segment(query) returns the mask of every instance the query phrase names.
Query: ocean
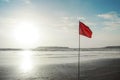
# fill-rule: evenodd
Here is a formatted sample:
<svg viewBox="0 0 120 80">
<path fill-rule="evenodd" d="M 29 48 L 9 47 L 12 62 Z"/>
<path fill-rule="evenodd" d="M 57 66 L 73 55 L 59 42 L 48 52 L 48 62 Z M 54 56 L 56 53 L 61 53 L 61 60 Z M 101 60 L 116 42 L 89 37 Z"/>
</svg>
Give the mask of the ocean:
<svg viewBox="0 0 120 80">
<path fill-rule="evenodd" d="M 33 51 L 25 50 L 23 51 L 0 51 L 0 80 L 62 80 L 72 80 L 77 79 L 77 64 L 74 64 L 78 62 L 78 51 Z M 103 51 L 80 51 L 80 63 L 81 67 L 83 62 L 84 63 L 95 60 L 112 59 L 116 59 L 120 58 L 120 51 L 118 50 L 108 50 Z M 60 78 L 60 74 L 62 77 L 62 75 L 65 77 Z M 85 80 L 87 79 L 82 79 Z M 70 72 L 71 71 L 73 72 Z"/>
<path fill-rule="evenodd" d="M 73 63 L 78 61 L 78 51 L 32 51 L 26 50 L 24 51 L 0 51 L 0 65 L 18 65 L 23 62 L 26 61 L 28 61 L 34 63 L 33 65 L 39 64 L 37 65 L 44 64 L 54 64 L 69 63 Z M 111 51 L 80 51 L 80 61 L 83 62 L 89 60 L 97 59 L 110 58 L 120 58 L 120 51 L 113 50 Z"/>
</svg>

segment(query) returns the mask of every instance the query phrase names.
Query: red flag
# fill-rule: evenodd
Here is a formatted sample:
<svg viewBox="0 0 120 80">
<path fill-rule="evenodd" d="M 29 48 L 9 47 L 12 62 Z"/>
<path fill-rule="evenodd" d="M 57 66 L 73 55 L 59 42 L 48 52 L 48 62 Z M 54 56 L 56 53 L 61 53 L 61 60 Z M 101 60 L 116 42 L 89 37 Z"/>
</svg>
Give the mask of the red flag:
<svg viewBox="0 0 120 80">
<path fill-rule="evenodd" d="M 89 27 L 84 24 L 85 23 L 79 22 L 79 35 L 82 35 L 87 37 L 90 38 L 92 37 L 92 32 Z"/>
</svg>

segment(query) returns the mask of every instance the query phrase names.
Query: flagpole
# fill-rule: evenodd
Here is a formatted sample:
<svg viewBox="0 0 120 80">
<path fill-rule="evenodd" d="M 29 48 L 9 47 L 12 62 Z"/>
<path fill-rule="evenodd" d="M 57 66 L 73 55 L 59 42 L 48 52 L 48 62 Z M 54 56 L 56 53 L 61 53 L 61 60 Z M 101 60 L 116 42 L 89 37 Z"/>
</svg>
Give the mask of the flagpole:
<svg viewBox="0 0 120 80">
<path fill-rule="evenodd" d="M 92 36 L 92 32 L 89 28 L 89 27 L 84 24 L 83 23 L 79 21 L 79 43 L 78 56 L 78 80 L 80 80 L 80 35 L 87 36 L 85 37 L 91 38 Z M 81 33 L 80 34 L 80 32 L 81 32 Z"/>
<path fill-rule="evenodd" d="M 80 33 L 79 35 L 79 42 L 78 40 L 79 44 L 78 55 L 78 80 L 80 80 Z M 79 34 L 80 32 L 80 24 L 79 25 Z M 78 22 L 80 23 L 80 21 Z"/>
</svg>

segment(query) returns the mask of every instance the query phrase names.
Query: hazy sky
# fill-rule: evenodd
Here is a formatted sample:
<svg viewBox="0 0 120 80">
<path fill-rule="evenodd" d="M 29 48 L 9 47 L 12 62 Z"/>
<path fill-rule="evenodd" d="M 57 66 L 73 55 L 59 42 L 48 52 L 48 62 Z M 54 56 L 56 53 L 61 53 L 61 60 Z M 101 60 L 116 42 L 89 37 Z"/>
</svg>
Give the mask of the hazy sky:
<svg viewBox="0 0 120 80">
<path fill-rule="evenodd" d="M 81 21 L 90 27 L 93 33 L 93 37 L 90 39 L 83 36 L 80 36 L 80 46 L 83 47 L 102 47 L 112 45 L 120 45 L 120 0 L 0 0 L 0 47 L 3 48 L 11 48 L 9 47 L 19 48 L 23 47 L 25 48 L 29 47 L 29 48 L 33 47 L 44 46 L 61 46 L 78 47 L 78 30 L 79 20 Z"/>
</svg>

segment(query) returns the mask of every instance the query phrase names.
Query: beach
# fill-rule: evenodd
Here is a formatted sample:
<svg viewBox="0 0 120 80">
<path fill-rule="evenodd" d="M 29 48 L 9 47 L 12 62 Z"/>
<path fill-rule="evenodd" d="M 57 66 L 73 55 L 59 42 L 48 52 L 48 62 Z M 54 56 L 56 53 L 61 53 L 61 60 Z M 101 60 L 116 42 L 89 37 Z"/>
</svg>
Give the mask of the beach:
<svg viewBox="0 0 120 80">
<path fill-rule="evenodd" d="M 11 55 L 5 54 L 0 54 L 1 55 L 0 58 L 1 59 L 0 63 L 0 80 L 77 80 L 78 78 L 78 69 L 77 56 L 78 55 L 72 53 L 68 55 L 70 52 L 66 52 L 62 55 L 58 54 L 53 54 L 57 52 L 44 52 L 44 54 L 42 54 L 43 52 L 40 53 L 40 52 L 33 56 L 34 55 L 29 56 L 23 55 L 21 57 L 17 55 L 15 55 L 19 52 L 15 52 L 14 55 L 12 51 L 11 53 L 10 51 Z M 88 52 L 83 52 L 84 54 L 85 55 L 79 58 L 82 59 L 80 62 L 80 80 L 119 80 L 120 78 L 120 59 L 118 56 L 119 52 L 118 52 L 110 57 L 111 53 L 110 53 L 108 58 L 107 59 L 104 53 L 105 58 L 101 58 L 103 55 L 103 53 L 101 57 L 101 53 L 99 56 L 98 53 L 95 57 L 96 52 L 94 52 L 94 54 L 88 54 Z M 85 58 L 85 60 L 84 60 L 81 58 Z M 67 54 L 65 56 L 65 53 Z M 58 52 L 61 53 L 63 52 Z M 3 53 L 5 53 L 4 51 Z M 51 58 L 50 56 L 51 54 Z M 62 56 L 64 55 L 64 57 Z M 72 54 L 73 56 L 71 56 Z M 89 57 L 87 56 L 89 55 Z M 115 56 L 116 54 L 116 58 Z M 75 56 L 76 55 L 76 58 Z M 89 59 L 86 59 L 87 58 Z M 45 63 L 42 63 L 43 62 Z"/>
<path fill-rule="evenodd" d="M 104 59 L 102 60 L 95 60 L 88 63 L 82 64 L 81 67 L 81 72 L 80 70 L 81 76 L 80 74 L 81 80 L 119 80 L 120 78 L 120 59 Z"/>
<path fill-rule="evenodd" d="M 120 0 L 0 0 L 0 80 L 120 80 Z"/>
<path fill-rule="evenodd" d="M 6 67 L 0 66 L 0 80 L 77 80 L 77 63 L 69 63 L 67 64 L 58 64 L 44 65 L 40 65 L 35 67 L 35 70 L 34 68 L 31 72 L 27 72 L 25 73 L 19 72 L 17 71 L 17 67 L 9 66 Z M 104 60 L 95 60 L 85 63 L 81 63 L 80 66 L 80 80 L 119 80 L 120 78 L 120 59 L 106 59 Z"/>
</svg>

